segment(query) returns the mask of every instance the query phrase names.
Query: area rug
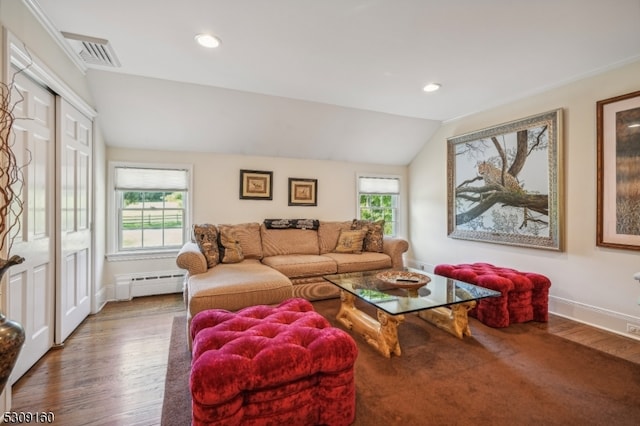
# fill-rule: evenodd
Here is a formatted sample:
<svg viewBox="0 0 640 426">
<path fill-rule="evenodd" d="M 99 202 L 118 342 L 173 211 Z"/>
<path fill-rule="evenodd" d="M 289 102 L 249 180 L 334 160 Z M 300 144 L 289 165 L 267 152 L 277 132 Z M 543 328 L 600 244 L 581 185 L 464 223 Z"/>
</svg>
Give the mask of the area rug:
<svg viewBox="0 0 640 426">
<path fill-rule="evenodd" d="M 550 334 L 538 323 L 515 324 L 505 329 L 494 329 L 471 319 L 472 336 L 461 340 L 427 323 L 414 315 L 407 315 L 399 328 L 402 356 L 386 359 L 354 334 L 360 353 L 356 363 L 357 409 L 355 425 L 606 425 L 640 425 L 640 365 L 607 354 Z M 176 317 L 173 325 L 161 425 L 178 426 L 190 424 L 190 396 L 188 390 L 190 356 L 186 348 L 185 317 Z M 315 309 L 340 328 L 335 319 L 340 303 L 338 299 L 313 302 Z"/>
</svg>

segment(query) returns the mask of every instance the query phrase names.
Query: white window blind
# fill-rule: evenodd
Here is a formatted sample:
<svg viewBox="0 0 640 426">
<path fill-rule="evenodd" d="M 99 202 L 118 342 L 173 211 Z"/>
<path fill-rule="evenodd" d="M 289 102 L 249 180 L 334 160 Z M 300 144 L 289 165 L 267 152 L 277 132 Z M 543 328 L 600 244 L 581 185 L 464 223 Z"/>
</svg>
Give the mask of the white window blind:
<svg viewBox="0 0 640 426">
<path fill-rule="evenodd" d="M 116 190 L 140 191 L 151 190 L 178 191 L 188 191 L 188 171 L 176 169 L 155 169 L 143 168 L 115 167 L 114 185 Z"/>
<path fill-rule="evenodd" d="M 379 194 L 399 194 L 400 190 L 400 184 L 399 179 L 395 178 L 360 177 L 358 181 L 360 185 L 358 189 L 360 193 Z"/>
</svg>

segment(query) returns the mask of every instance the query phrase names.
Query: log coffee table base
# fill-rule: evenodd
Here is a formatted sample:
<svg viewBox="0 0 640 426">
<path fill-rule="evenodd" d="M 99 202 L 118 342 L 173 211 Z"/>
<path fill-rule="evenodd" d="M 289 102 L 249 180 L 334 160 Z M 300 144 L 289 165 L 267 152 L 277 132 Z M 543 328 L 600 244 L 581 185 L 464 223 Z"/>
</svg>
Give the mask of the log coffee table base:
<svg viewBox="0 0 640 426">
<path fill-rule="evenodd" d="M 398 325 L 404 321 L 404 315 L 390 315 L 377 308 L 377 320 L 355 307 L 356 297 L 352 294 L 341 290 L 341 305 L 336 319 L 347 328 L 359 333 L 368 344 L 372 346 L 385 357 L 390 358 L 392 353 L 398 356 L 402 355 L 397 333 Z M 435 308 L 417 312 L 419 317 L 450 333 L 459 338 L 472 335 L 468 323 L 468 311 L 476 305 L 475 300 L 445 307 Z"/>
<path fill-rule="evenodd" d="M 471 336 L 471 331 L 468 322 L 468 312 L 476 305 L 476 301 L 470 301 L 457 304 L 446 307 L 442 307 L 419 311 L 418 316 L 423 319 L 448 332 L 461 339 L 465 336 Z"/>
<path fill-rule="evenodd" d="M 389 315 L 377 308 L 377 320 L 356 308 L 355 303 L 356 297 L 348 292 L 341 291 L 341 304 L 340 309 L 337 315 L 337 320 L 347 328 L 351 329 L 362 336 L 368 344 L 372 346 L 384 356 L 390 358 L 391 353 L 400 356 L 401 352 L 400 346 L 398 341 L 397 330 L 398 325 L 404 321 L 404 315 Z"/>
</svg>

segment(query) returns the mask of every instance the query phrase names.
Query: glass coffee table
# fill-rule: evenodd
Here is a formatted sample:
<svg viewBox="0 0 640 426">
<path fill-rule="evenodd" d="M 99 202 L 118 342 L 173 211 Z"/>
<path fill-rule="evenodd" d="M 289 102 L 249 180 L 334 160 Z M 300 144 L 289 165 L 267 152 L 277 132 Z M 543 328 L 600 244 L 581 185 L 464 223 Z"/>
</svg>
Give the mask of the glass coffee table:
<svg viewBox="0 0 640 426">
<path fill-rule="evenodd" d="M 323 277 L 341 289 L 341 306 L 336 319 L 347 328 L 361 334 L 366 341 L 386 357 L 390 357 L 392 353 L 398 356 L 402 355 L 398 340 L 397 328 L 405 319 L 404 314 L 416 313 L 419 317 L 460 338 L 471 335 L 468 320 L 468 311 L 476 305 L 476 301 L 484 298 L 501 296 L 500 292 L 449 278 L 409 268 L 401 270 L 373 271 L 327 275 Z M 390 272 L 404 277 L 403 272 L 408 278 L 417 277 L 430 281 L 421 286 L 419 282 L 413 285 L 410 279 L 405 287 L 403 282 L 387 283 L 376 276 L 382 272 L 388 276 Z M 376 308 L 377 318 L 372 317 L 356 307 L 356 300 L 361 300 Z"/>
</svg>

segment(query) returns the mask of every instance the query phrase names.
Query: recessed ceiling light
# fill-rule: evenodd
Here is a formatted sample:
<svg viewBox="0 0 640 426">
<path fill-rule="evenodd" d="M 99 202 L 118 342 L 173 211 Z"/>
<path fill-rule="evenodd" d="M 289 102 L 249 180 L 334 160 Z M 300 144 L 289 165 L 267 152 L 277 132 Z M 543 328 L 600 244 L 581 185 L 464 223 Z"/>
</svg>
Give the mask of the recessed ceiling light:
<svg viewBox="0 0 640 426">
<path fill-rule="evenodd" d="M 437 91 L 441 86 L 440 84 L 436 83 L 430 83 L 425 86 L 424 86 L 423 90 L 426 92 L 430 92 Z"/>
<path fill-rule="evenodd" d="M 220 44 L 220 40 L 216 37 L 212 35 L 208 34 L 196 34 L 195 39 L 201 46 L 209 48 L 215 48 L 219 46 Z"/>
</svg>

